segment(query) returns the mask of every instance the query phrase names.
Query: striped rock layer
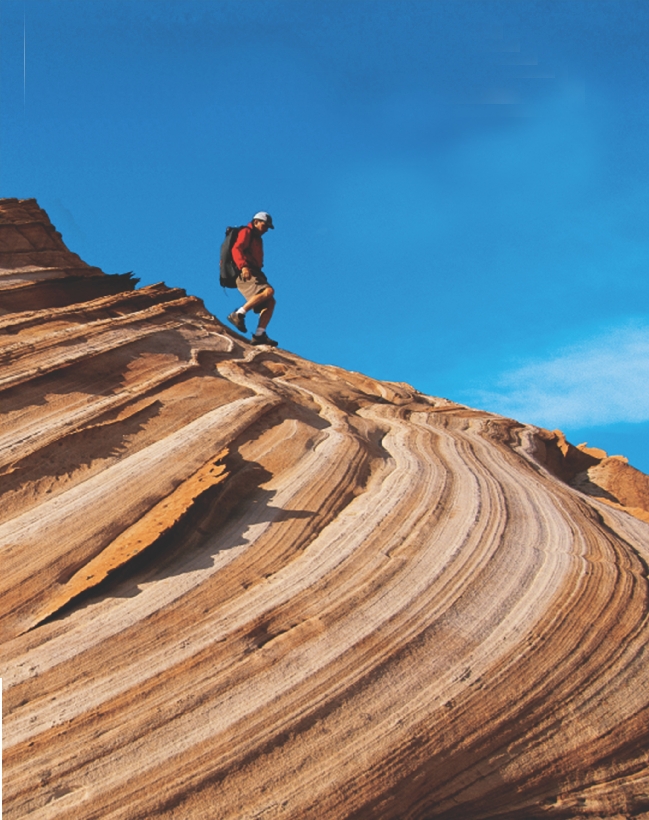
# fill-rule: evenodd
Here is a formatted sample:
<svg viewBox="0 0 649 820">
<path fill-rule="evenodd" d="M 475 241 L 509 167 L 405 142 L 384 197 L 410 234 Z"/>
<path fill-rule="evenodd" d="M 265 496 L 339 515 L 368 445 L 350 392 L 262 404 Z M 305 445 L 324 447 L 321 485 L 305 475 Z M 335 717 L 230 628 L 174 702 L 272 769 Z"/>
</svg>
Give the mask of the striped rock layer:
<svg viewBox="0 0 649 820">
<path fill-rule="evenodd" d="M 197 299 L 161 284 L 135 290 L 131 275 L 107 276 L 71 254 L 34 200 L 0 201 L 0 662 L 4 691 L 4 819 L 145 820 L 149 818 L 486 818 L 649 817 L 649 682 L 648 643 L 649 479 L 619 458 L 568 444 L 563 436 L 337 368 L 315 364 L 281 349 L 255 348 L 215 319 Z"/>
</svg>

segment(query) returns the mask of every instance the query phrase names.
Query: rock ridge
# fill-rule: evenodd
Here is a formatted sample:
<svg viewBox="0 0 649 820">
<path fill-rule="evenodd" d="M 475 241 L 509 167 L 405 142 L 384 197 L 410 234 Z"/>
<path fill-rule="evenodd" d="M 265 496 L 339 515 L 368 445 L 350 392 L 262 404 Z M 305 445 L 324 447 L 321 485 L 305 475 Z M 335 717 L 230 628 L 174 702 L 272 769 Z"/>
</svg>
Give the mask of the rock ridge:
<svg viewBox="0 0 649 820">
<path fill-rule="evenodd" d="M 132 274 L 107 275 L 70 252 L 36 200 L 0 199 L 0 663 L 4 692 L 4 815 L 7 820 L 193 818 L 409 818 L 649 818 L 649 683 L 648 650 L 649 479 L 620 457 L 568 443 L 560 431 L 548 431 L 331 366 L 315 364 L 280 348 L 254 347 L 208 312 L 200 300 L 161 283 L 137 289 Z"/>
</svg>

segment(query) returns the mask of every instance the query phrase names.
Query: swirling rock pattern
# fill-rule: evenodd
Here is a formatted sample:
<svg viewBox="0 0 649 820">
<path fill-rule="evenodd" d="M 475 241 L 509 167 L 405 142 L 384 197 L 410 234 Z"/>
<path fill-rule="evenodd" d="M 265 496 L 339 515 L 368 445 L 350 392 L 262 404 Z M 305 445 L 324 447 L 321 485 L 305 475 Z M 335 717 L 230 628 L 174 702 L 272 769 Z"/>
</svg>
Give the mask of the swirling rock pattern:
<svg viewBox="0 0 649 820">
<path fill-rule="evenodd" d="M 406 384 L 384 383 L 268 348 L 253 348 L 182 291 L 155 284 L 136 291 L 130 275 L 109 277 L 70 254 L 34 200 L 0 202 L 0 442 L 1 665 L 4 687 L 4 818 L 120 818 L 480 818 L 649 817 L 648 718 L 649 691 L 648 640 L 649 480 L 620 459 L 566 443 L 564 436 L 418 393 Z"/>
</svg>

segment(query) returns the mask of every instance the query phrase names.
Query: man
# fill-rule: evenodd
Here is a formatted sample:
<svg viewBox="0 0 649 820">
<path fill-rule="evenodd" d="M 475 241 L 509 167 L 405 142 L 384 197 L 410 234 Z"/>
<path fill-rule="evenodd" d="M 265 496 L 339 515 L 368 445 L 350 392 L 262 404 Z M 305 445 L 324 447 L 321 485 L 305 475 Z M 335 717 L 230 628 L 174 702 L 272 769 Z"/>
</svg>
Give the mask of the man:
<svg viewBox="0 0 649 820">
<path fill-rule="evenodd" d="M 232 248 L 232 258 L 240 273 L 236 281 L 237 288 L 246 300 L 245 304 L 226 318 L 242 333 L 246 333 L 245 314 L 251 310 L 259 314 L 258 327 L 252 338 L 252 344 L 277 346 L 278 342 L 269 338 L 266 329 L 271 318 L 275 307 L 274 290 L 262 271 L 263 261 L 263 249 L 262 236 L 270 229 L 274 229 L 271 216 L 265 212 L 259 212 L 254 215 L 251 222 L 240 230 Z"/>
</svg>

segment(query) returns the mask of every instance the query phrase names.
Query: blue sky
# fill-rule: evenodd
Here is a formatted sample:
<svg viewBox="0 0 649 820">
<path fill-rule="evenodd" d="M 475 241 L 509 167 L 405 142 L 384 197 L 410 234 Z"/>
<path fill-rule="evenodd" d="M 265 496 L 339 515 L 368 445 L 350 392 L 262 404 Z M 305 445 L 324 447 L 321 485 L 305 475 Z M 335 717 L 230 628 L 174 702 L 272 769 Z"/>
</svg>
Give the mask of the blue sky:
<svg viewBox="0 0 649 820">
<path fill-rule="evenodd" d="M 320 362 L 331 363 L 543 426 L 563 429 L 570 439 L 629 456 L 631 463 L 649 473 L 649 48 L 649 2 L 606 1 L 371 0 L 0 0 L 0 196 L 37 197 L 73 251 L 110 273 L 134 270 L 143 285 L 162 280 L 196 295 L 222 320 L 240 301 L 218 287 L 218 251 L 226 225 L 246 223 L 256 210 L 269 210 L 278 228 L 266 237 L 266 271 L 277 292 L 278 310 L 269 329 L 283 347 Z"/>
</svg>

